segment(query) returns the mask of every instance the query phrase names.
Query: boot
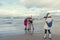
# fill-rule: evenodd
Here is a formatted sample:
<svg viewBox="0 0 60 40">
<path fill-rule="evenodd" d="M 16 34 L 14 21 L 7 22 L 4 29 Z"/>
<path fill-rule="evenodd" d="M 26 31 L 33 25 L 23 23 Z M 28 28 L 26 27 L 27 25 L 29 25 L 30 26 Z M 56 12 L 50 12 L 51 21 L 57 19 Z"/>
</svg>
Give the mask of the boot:
<svg viewBox="0 0 60 40">
<path fill-rule="evenodd" d="M 47 35 L 46 33 L 44 36 L 44 39 L 46 39 Z"/>
<path fill-rule="evenodd" d="M 51 39 L 51 34 L 49 34 L 49 38 Z"/>
</svg>

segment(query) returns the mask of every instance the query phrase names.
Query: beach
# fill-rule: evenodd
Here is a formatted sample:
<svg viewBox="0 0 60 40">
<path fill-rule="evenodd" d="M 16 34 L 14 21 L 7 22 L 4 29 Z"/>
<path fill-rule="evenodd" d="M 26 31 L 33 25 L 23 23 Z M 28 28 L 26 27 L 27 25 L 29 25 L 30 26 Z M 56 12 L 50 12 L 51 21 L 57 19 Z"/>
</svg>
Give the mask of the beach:
<svg viewBox="0 0 60 40">
<path fill-rule="evenodd" d="M 13 24 L 6 25 L 6 24 L 2 26 L 1 24 L 0 27 L 0 40 L 44 40 L 43 35 L 44 37 L 44 26 L 45 22 L 44 24 L 44 19 L 42 20 L 34 20 L 34 25 L 35 29 L 33 34 L 32 35 L 28 33 L 29 34 L 25 34 L 24 29 L 23 20 L 14 20 Z M 60 40 L 60 27 L 59 23 L 60 25 L 59 19 L 60 21 L 59 17 L 58 19 L 54 19 L 53 24 L 53 26 L 51 30 L 52 34 L 52 40 Z M 50 40 L 48 38 L 45 40 Z M 4 26 L 5 26 L 5 27 L 4 28 Z"/>
<path fill-rule="evenodd" d="M 60 0 L 0 0 L 0 40 L 60 40 Z M 27 34 L 25 30 L 26 30 L 26 26 L 28 26 L 27 29 L 28 29 Z M 34 28 L 30 27 L 31 25 L 32 22 L 34 24 L 32 25 L 33 27 Z M 23 20 L 27 19 L 26 22 Z M 28 28 L 31 28 L 31 31 L 29 31 L 30 29 Z M 52 17 L 53 20 L 51 20 Z M 46 38 L 46 39 L 43 38 L 47 37 Z M 51 26 L 51 31 L 50 29 Z M 46 30 L 47 29 L 49 30 Z"/>
<path fill-rule="evenodd" d="M 34 35 L 27 34 L 14 36 L 7 38 L 1 38 L 0 40 L 44 40 L 43 35 L 44 34 L 37 33 L 32 34 Z M 60 40 L 60 35 L 56 35 L 52 34 L 52 40 Z M 48 38 L 45 40 L 50 40 Z"/>
</svg>

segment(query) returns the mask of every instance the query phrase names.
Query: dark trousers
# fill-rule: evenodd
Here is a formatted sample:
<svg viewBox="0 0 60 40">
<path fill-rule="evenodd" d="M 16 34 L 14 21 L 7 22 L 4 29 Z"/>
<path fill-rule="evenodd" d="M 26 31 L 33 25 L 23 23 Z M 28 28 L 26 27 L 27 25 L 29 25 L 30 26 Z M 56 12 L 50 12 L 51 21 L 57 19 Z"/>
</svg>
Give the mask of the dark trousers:
<svg viewBox="0 0 60 40">
<path fill-rule="evenodd" d="M 50 35 L 51 33 L 50 29 L 46 30 L 48 29 L 45 29 L 45 34 L 47 34 L 47 31 Z"/>
</svg>

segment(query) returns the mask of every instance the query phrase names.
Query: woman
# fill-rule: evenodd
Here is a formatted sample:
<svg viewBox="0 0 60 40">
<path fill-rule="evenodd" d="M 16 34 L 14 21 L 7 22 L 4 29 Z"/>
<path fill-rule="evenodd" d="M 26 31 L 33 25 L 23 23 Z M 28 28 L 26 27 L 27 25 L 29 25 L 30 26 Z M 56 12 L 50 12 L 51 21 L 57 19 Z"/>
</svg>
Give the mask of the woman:
<svg viewBox="0 0 60 40">
<path fill-rule="evenodd" d="M 28 31 L 31 31 L 31 27 L 32 27 L 34 31 L 33 22 L 33 21 L 32 17 L 28 17 L 27 22 Z"/>
<path fill-rule="evenodd" d="M 46 17 L 43 18 L 45 18 L 45 22 L 44 29 L 45 33 L 44 37 L 45 39 L 47 35 L 47 31 L 49 34 L 49 38 L 51 38 L 51 32 L 52 22 L 52 18 L 50 13 L 47 13 Z"/>
<path fill-rule="evenodd" d="M 25 18 L 24 23 L 25 29 L 25 33 L 27 33 L 27 18 Z"/>
</svg>

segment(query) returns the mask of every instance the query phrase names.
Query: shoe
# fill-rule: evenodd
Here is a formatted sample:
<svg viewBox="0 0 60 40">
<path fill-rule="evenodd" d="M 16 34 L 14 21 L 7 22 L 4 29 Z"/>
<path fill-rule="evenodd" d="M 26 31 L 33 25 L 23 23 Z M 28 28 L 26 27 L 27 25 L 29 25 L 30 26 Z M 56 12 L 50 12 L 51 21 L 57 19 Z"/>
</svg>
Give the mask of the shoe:
<svg viewBox="0 0 60 40">
<path fill-rule="evenodd" d="M 49 38 L 51 39 L 51 34 L 49 34 Z"/>
<path fill-rule="evenodd" d="M 44 37 L 45 40 L 47 35 L 47 34 L 45 34 Z"/>
</svg>

